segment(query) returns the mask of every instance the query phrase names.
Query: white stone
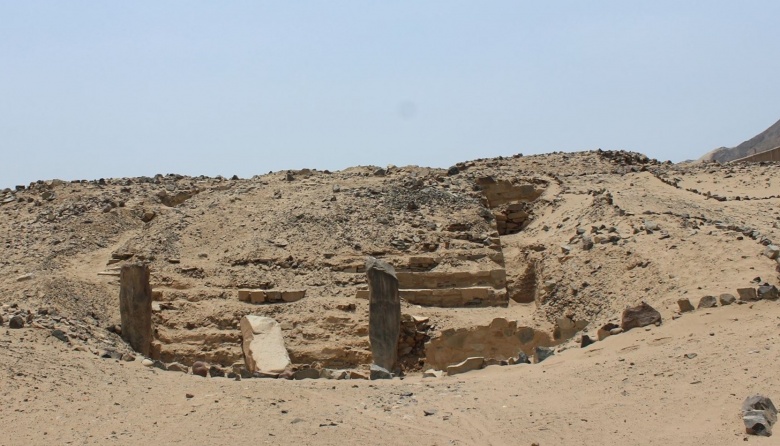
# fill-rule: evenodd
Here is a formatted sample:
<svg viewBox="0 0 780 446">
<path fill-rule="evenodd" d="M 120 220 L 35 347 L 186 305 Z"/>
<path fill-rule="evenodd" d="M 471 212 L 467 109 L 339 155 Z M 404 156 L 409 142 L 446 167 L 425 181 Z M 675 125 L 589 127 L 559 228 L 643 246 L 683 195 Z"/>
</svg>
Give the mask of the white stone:
<svg viewBox="0 0 780 446">
<path fill-rule="evenodd" d="M 242 346 L 247 369 L 251 373 L 257 371 L 271 373 L 282 373 L 290 364 L 290 359 L 285 346 L 280 324 L 275 320 L 271 318 L 253 315 L 243 316 L 240 322 L 240 326 L 243 340 Z"/>
</svg>

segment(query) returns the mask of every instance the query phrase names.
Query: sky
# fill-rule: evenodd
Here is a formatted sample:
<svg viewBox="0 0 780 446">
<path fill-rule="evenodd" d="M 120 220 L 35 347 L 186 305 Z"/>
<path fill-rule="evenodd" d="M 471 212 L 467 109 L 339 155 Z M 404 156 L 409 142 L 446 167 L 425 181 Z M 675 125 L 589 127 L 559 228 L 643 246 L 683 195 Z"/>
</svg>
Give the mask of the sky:
<svg viewBox="0 0 780 446">
<path fill-rule="evenodd" d="M 495 156 L 598 149 L 638 151 L 661 160 L 681 161 L 698 157 L 719 146 L 735 146 L 780 120 L 780 34 L 778 1 L 568 1 L 342 1 L 79 1 L 0 0 L 0 188 L 47 179 L 90 179 L 174 173 L 249 177 L 271 171 L 307 168 L 337 170 L 356 165 L 422 165 L 445 168 L 459 161 Z"/>
</svg>

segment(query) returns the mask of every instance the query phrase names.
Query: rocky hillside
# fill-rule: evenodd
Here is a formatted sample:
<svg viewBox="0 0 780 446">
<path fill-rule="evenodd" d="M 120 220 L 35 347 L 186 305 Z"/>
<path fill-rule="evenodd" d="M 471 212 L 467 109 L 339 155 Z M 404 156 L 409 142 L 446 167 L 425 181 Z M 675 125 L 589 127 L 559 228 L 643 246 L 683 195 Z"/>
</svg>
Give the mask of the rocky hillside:
<svg viewBox="0 0 780 446">
<path fill-rule="evenodd" d="M 449 351 L 426 352 L 426 345 L 449 345 L 444 338 L 488 326 L 497 318 L 518 321 L 512 335 L 522 350 L 561 344 L 581 329 L 592 330 L 617 318 L 625 307 L 645 300 L 669 318 L 676 314 L 678 298 L 716 295 L 749 285 L 756 276 L 776 284 L 776 263 L 760 254 L 765 244 L 780 239 L 778 204 L 780 184 L 776 165 L 731 167 L 663 164 L 633 152 L 595 152 L 487 159 L 461 163 L 448 170 L 414 167 L 357 167 L 338 172 L 308 170 L 281 172 L 241 179 L 157 175 L 152 178 L 122 178 L 87 181 L 42 181 L 0 192 L 0 278 L 0 300 L 5 318 L 21 313 L 30 325 L 63 330 L 85 350 L 127 349 L 118 336 L 118 267 L 130 261 L 150 264 L 155 295 L 154 358 L 189 365 L 200 359 L 227 367 L 241 360 L 239 319 L 248 314 L 271 316 L 280 322 L 293 364 L 360 369 L 370 364 L 364 261 L 368 255 L 391 261 L 398 272 L 407 327 L 399 352 L 408 371 L 475 353 L 461 346 Z"/>
<path fill-rule="evenodd" d="M 747 156 L 763 152 L 780 146 L 780 121 L 778 121 L 759 134 L 735 147 L 730 148 L 726 147 L 721 147 L 710 152 L 701 157 L 699 161 L 715 161 L 723 163 L 746 157 Z"/>
</svg>

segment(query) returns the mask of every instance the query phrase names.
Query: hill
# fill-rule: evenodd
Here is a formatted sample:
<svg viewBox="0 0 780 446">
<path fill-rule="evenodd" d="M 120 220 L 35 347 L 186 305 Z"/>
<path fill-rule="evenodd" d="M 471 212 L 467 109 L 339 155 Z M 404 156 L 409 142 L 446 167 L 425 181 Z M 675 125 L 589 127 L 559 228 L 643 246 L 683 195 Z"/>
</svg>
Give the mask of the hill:
<svg viewBox="0 0 780 446">
<path fill-rule="evenodd" d="M 723 163 L 732 161 L 780 147 L 780 121 L 777 122 L 757 135 L 733 148 L 721 147 L 710 152 L 701 157 L 699 161 L 715 161 Z"/>
<path fill-rule="evenodd" d="M 414 166 L 356 167 L 337 172 L 308 169 L 233 179 L 169 175 L 77 181 L 48 180 L 0 192 L 0 365 L 5 378 L 0 394 L 0 423 L 8 427 L 4 444 L 85 443 L 135 444 L 151 438 L 164 443 L 200 439 L 281 443 L 355 444 L 387 437 L 389 443 L 476 444 L 534 443 L 731 444 L 744 431 L 737 410 L 748 393 L 773 391 L 780 381 L 769 366 L 778 360 L 778 302 L 761 301 L 680 313 L 678 299 L 698 300 L 764 284 L 777 285 L 780 263 L 766 255 L 767 245 L 780 240 L 780 177 L 777 165 L 664 164 L 637 153 L 595 151 L 486 159 L 463 162 L 447 170 Z M 144 366 L 119 336 L 118 266 L 140 262 L 149 265 L 155 298 L 153 359 L 188 366 L 203 360 L 228 373 L 242 365 L 240 318 L 250 313 L 278 320 L 295 370 L 345 369 L 357 379 L 371 363 L 364 263 L 367 256 L 383 258 L 395 266 L 401 287 L 403 332 L 399 347 L 405 379 L 388 381 L 286 380 L 206 378 Z M 422 379 L 422 369 L 441 369 L 472 355 L 499 362 L 522 352 L 532 356 L 538 347 L 552 347 L 556 355 L 538 364 L 487 368 L 467 374 Z M 645 302 L 659 311 L 664 323 L 610 336 L 580 350 L 580 334 L 597 340 L 599 327 L 620 323 L 624 308 Z M 9 328 L 13 315 L 26 321 L 22 329 Z"/>
</svg>

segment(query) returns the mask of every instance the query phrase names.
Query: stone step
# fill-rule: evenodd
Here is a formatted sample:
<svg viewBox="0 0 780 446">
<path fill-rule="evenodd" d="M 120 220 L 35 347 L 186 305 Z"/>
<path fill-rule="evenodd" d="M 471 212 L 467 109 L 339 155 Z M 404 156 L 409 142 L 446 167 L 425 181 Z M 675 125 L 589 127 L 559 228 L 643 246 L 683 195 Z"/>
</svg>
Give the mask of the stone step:
<svg viewBox="0 0 780 446">
<path fill-rule="evenodd" d="M 475 307 L 506 306 L 508 302 L 507 297 L 506 290 L 489 287 L 464 287 L 462 288 L 420 289 L 403 289 L 399 290 L 400 297 L 409 303 L 417 305 L 452 308 L 459 307 Z M 355 298 L 364 299 L 369 299 L 369 290 L 358 290 Z"/>
<path fill-rule="evenodd" d="M 488 270 L 445 272 L 397 272 L 396 275 L 399 281 L 399 289 L 441 289 L 470 287 L 489 286 L 493 288 L 506 288 L 506 271 L 503 269 Z"/>
</svg>

